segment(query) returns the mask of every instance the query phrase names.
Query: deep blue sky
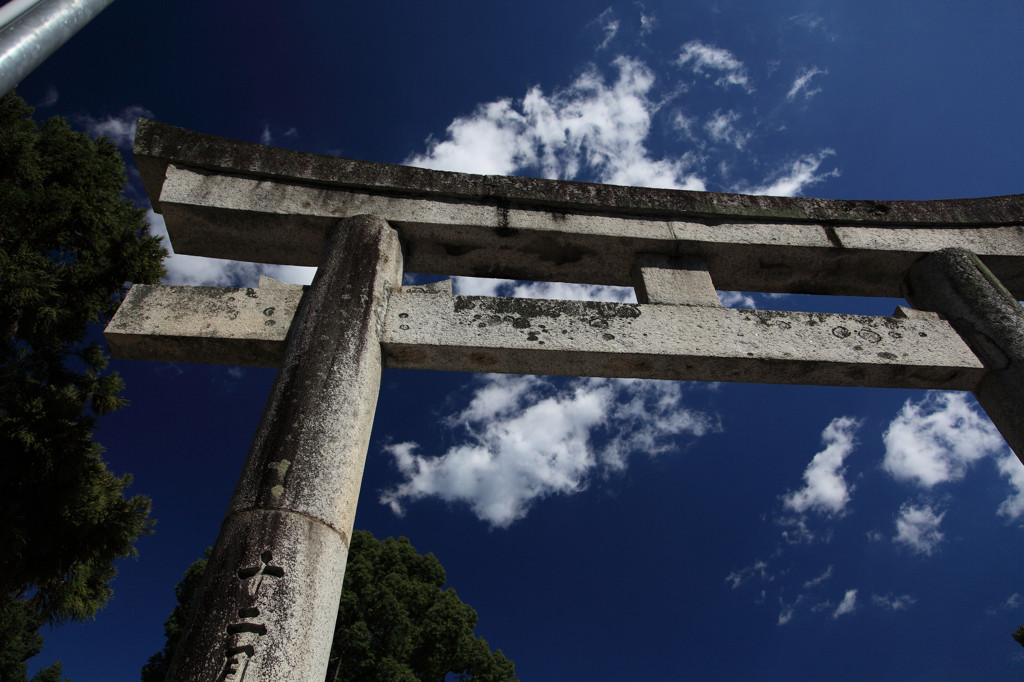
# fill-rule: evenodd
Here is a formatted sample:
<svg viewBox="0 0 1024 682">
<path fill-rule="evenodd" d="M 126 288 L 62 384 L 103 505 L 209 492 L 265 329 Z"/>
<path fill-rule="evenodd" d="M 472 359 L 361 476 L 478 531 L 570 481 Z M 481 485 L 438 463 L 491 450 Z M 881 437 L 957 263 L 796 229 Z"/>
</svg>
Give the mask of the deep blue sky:
<svg viewBox="0 0 1024 682">
<path fill-rule="evenodd" d="M 1024 473 L 969 396 L 904 391 L 775 386 L 596 382 L 386 371 L 355 525 L 381 536 L 402 535 L 443 561 L 452 587 L 480 613 L 479 633 L 514 660 L 522 680 L 1020 679 L 1024 657 L 1009 635 L 1024 622 Z M 362 159 L 465 170 L 637 184 L 864 199 L 958 198 L 1023 192 L 1024 6 L 1019 2 L 737 2 L 326 2 L 268 3 L 118 0 L 18 87 L 40 116 L 60 114 L 82 129 L 112 134 L 127 151 L 132 119 L 140 114 L 207 133 Z M 112 364 L 126 379 L 131 407 L 104 419 L 98 433 L 113 471 L 134 473 L 133 491 L 151 496 L 157 532 L 139 542 L 140 559 L 121 562 L 113 599 L 92 623 L 55 629 L 35 665 L 60 659 L 72 680 L 134 680 L 146 659 L 163 645 L 162 624 L 174 603 L 173 585 L 214 539 L 274 375 L 272 370 L 121 361 Z M 727 304 L 889 314 L 897 301 L 730 295 Z M 169 282 L 254 285 L 258 267 L 175 258 Z M 433 473 L 476 472 L 487 485 L 457 489 L 448 477 L 412 478 L 399 456 L 420 457 Z M 459 281 L 458 290 L 513 294 L 511 284 Z M 562 297 L 565 288 L 533 284 L 517 293 Z M 298 282 L 309 273 L 271 268 L 271 275 Z M 629 405 L 642 405 L 648 419 L 632 418 Z M 572 295 L 628 296 L 589 289 Z M 474 471 L 469 454 L 488 463 Z"/>
</svg>

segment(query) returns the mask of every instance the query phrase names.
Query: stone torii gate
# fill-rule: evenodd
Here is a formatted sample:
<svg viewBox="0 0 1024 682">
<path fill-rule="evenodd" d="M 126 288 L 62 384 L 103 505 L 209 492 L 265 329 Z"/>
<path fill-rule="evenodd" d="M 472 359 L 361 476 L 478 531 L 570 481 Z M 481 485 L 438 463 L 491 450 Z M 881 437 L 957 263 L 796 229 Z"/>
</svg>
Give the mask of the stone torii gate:
<svg viewBox="0 0 1024 682">
<path fill-rule="evenodd" d="M 134 286 L 106 330 L 114 356 L 122 358 L 276 366 L 280 368 L 214 549 L 191 624 L 180 642 L 169 680 L 323 680 L 382 367 L 591 376 L 970 390 L 1019 456 L 1024 457 L 1024 311 L 1017 301 L 1024 296 L 1024 195 L 965 200 L 877 202 L 782 198 L 609 186 L 535 179 L 468 175 L 325 157 L 227 140 L 140 119 L 134 154 L 155 211 L 163 213 L 176 253 L 319 268 L 309 289 L 262 279 L 257 288 Z M 401 287 L 406 272 L 634 286 L 639 304 L 452 296 L 451 283 Z M 720 306 L 715 290 L 905 297 L 914 308 L 899 307 L 891 317 L 728 309 Z"/>
</svg>

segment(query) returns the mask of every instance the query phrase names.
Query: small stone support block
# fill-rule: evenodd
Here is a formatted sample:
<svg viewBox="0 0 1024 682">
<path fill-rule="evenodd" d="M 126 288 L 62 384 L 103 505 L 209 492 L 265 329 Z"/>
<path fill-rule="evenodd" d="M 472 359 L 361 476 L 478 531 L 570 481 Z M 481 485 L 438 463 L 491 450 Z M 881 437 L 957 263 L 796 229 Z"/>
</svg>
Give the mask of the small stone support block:
<svg viewBox="0 0 1024 682">
<path fill-rule="evenodd" d="M 321 682 L 325 676 L 358 495 L 378 393 L 381 373 L 381 335 L 389 296 L 401 284 L 403 264 L 398 235 L 381 217 L 359 216 L 341 221 L 331 234 L 315 278 L 295 312 L 280 368 L 206 571 L 208 576 L 195 601 L 197 610 L 179 645 L 168 680 L 220 680 Z"/>
<path fill-rule="evenodd" d="M 706 264 L 702 258 L 694 256 L 669 257 L 663 254 L 638 254 L 634 278 L 634 288 L 639 303 L 709 306 L 716 307 L 721 305 Z"/>
<path fill-rule="evenodd" d="M 941 314 L 960 335 L 989 370 L 974 391 L 976 398 L 1017 456 L 1024 462 L 1024 308 L 981 261 L 976 255 L 963 249 L 945 249 L 922 258 L 910 271 L 905 282 L 905 297 L 913 306 Z"/>
</svg>

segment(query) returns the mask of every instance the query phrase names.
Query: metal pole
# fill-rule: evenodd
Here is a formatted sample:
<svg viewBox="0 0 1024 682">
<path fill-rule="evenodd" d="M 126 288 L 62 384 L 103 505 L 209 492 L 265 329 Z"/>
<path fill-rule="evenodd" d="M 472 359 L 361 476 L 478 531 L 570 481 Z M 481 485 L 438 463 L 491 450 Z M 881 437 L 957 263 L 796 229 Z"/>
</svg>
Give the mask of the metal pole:
<svg viewBox="0 0 1024 682">
<path fill-rule="evenodd" d="M 914 307 L 936 312 L 944 316 L 989 370 L 973 391 L 979 402 L 1015 453 L 1024 463 L 1024 308 L 981 261 L 976 255 L 961 248 L 950 248 L 929 254 L 912 267 L 904 284 L 906 298 Z"/>
<path fill-rule="evenodd" d="M 0 28 L 5 27 L 33 7 L 44 0 L 10 0 L 0 8 Z"/>
<path fill-rule="evenodd" d="M 26 76 L 112 2 L 112 0 L 42 0 L 0 29 L 0 94 L 6 93 L 13 88 Z"/>
<path fill-rule="evenodd" d="M 357 501 L 381 377 L 381 334 L 390 292 L 402 283 L 402 254 L 397 234 L 382 217 L 360 216 L 342 220 L 330 236 L 314 281 L 304 295 L 290 329 L 285 354 L 196 599 L 192 619 L 180 641 L 167 677 L 168 681 L 322 682 L 326 673 Z"/>
</svg>

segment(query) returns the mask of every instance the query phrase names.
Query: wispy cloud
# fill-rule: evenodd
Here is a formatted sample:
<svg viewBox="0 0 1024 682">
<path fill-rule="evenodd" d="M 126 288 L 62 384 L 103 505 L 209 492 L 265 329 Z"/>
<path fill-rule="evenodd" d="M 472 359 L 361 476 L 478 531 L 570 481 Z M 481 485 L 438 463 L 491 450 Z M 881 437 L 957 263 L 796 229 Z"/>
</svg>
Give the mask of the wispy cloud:
<svg viewBox="0 0 1024 682">
<path fill-rule="evenodd" d="M 49 85 L 43 97 L 36 105 L 38 108 L 42 108 L 52 106 L 59 100 L 59 92 L 53 85 Z"/>
<path fill-rule="evenodd" d="M 785 495 L 783 501 L 786 508 L 800 514 L 810 511 L 832 515 L 841 514 L 849 503 L 852 488 L 844 479 L 843 461 L 853 450 L 859 422 L 851 417 L 840 417 L 833 420 L 821 434 L 826 447 L 814 456 L 803 474 L 804 482 L 803 488 Z"/>
<path fill-rule="evenodd" d="M 843 598 L 831 616 L 835 619 L 851 613 L 856 609 L 857 589 L 848 589 L 845 593 Z"/>
<path fill-rule="evenodd" d="M 807 187 L 839 175 L 838 168 L 825 172 L 818 172 L 824 160 L 836 153 L 831 149 L 823 149 L 816 153 L 802 155 L 785 164 L 772 175 L 767 182 L 759 185 L 749 186 L 737 186 L 736 191 L 752 194 L 775 196 L 800 196 Z"/>
<path fill-rule="evenodd" d="M 739 128 L 735 123 L 741 118 L 741 114 L 733 110 L 725 112 L 716 109 L 705 123 L 704 128 L 711 140 L 716 142 L 730 145 L 741 151 L 753 136 L 752 132 Z"/>
<path fill-rule="evenodd" d="M 1004 441 L 989 419 L 975 407 L 976 403 L 964 393 L 930 393 L 920 402 L 908 400 L 890 424 L 883 437 L 886 449 L 882 467 L 896 479 L 913 482 L 925 489 L 942 483 L 962 479 L 969 467 L 980 459 L 1002 453 L 1006 447 Z M 1005 513 L 1018 507 L 1010 502 Z M 1011 481 L 1024 483 L 1024 479 L 1012 477 Z"/>
<path fill-rule="evenodd" d="M 732 85 L 740 87 L 749 92 L 753 92 L 745 65 L 728 50 L 704 43 L 698 40 L 692 40 L 682 46 L 681 52 L 676 61 L 679 66 L 689 67 L 694 74 L 716 79 L 715 84 L 725 87 Z"/>
<path fill-rule="evenodd" d="M 447 420 L 463 432 L 462 441 L 439 455 L 421 455 L 417 443 L 395 443 L 386 448 L 404 481 L 382 492 L 379 500 L 401 515 L 408 504 L 428 497 L 468 506 L 476 517 L 494 527 L 506 527 L 525 516 L 533 504 L 545 497 L 577 493 L 587 487 L 590 475 L 623 469 L 629 457 L 637 453 L 650 455 L 677 449 L 682 436 L 698 437 L 718 428 L 717 422 L 708 415 L 685 408 L 679 383 L 622 380 L 582 379 L 565 383 L 537 377 L 487 376 L 476 387 L 465 408 Z"/>
<path fill-rule="evenodd" d="M 934 553 L 944 538 L 944 534 L 938 529 L 946 513 L 938 513 L 931 505 L 923 503 L 918 505 L 907 502 L 902 505 L 896 520 L 896 534 L 892 540 L 896 543 L 904 545 L 916 553 L 930 555 Z"/>
<path fill-rule="evenodd" d="M 620 24 L 619 20 L 614 15 L 614 11 L 609 7 L 600 14 L 596 21 L 604 33 L 604 37 L 597 49 L 602 50 L 608 47 L 608 46 L 615 37 L 619 30 Z"/>
<path fill-rule="evenodd" d="M 828 74 L 827 70 L 821 69 L 817 67 L 806 67 L 799 71 L 791 87 L 786 96 L 787 101 L 793 102 L 798 95 L 802 93 L 805 100 L 810 99 L 821 91 L 821 87 L 815 88 L 810 88 L 810 82 L 813 77 Z"/>
<path fill-rule="evenodd" d="M 889 593 L 884 595 L 872 595 L 872 603 L 877 607 L 892 611 L 905 610 L 917 602 L 916 598 L 909 594 L 895 595 Z"/>
<path fill-rule="evenodd" d="M 753 578 L 757 578 L 765 582 L 769 581 L 773 578 L 767 573 L 767 562 L 759 560 L 752 564 L 743 568 L 732 571 L 725 579 L 733 590 L 745 584 Z"/>
<path fill-rule="evenodd" d="M 810 580 L 806 581 L 803 585 L 804 589 L 811 589 L 821 585 L 832 577 L 833 573 L 833 567 L 831 564 L 822 574 Z"/>
<path fill-rule="evenodd" d="M 75 120 L 93 137 L 106 136 L 122 149 L 130 149 L 133 143 L 138 117 L 152 118 L 154 114 L 143 106 L 133 105 L 122 110 L 119 114 L 98 118 L 87 115 L 76 116 Z"/>
</svg>

